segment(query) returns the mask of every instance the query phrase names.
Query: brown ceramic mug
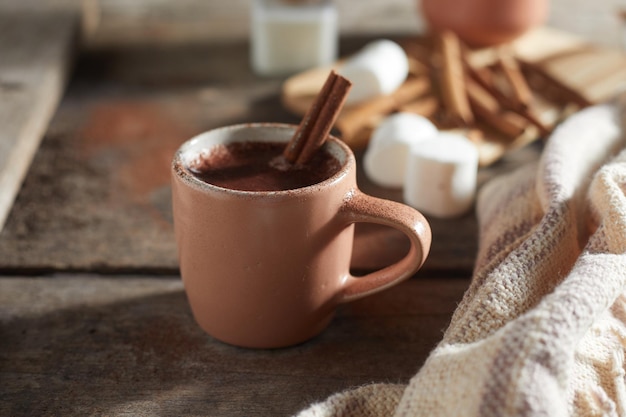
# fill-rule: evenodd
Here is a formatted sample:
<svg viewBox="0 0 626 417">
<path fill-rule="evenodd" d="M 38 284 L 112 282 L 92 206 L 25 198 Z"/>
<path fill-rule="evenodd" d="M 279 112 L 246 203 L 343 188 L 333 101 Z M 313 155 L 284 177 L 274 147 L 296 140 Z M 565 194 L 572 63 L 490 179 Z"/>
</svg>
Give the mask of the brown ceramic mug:
<svg viewBox="0 0 626 417">
<path fill-rule="evenodd" d="M 183 144 L 176 153 L 172 165 L 172 182 L 174 221 L 182 279 L 195 320 L 207 333 L 220 340 L 238 346 L 260 348 L 284 347 L 302 342 L 321 332 L 329 324 L 337 305 L 375 293 L 407 279 L 421 267 L 429 251 L 431 239 L 430 227 L 422 215 L 406 205 L 365 195 L 358 190 L 356 182 L 356 162 L 353 153 L 342 141 L 330 136 L 324 148 L 340 162 L 340 168 L 326 179 L 313 185 L 281 191 L 242 191 L 224 188 L 203 182 L 190 172 L 189 163 L 200 153 L 216 145 L 237 142 L 288 142 L 296 126 L 277 124 L 249 124 L 224 127 L 201 134 Z M 403 232 L 410 239 L 411 247 L 407 255 L 395 264 L 361 277 L 353 277 L 349 272 L 355 222 L 369 222 L 391 226 Z"/>
</svg>

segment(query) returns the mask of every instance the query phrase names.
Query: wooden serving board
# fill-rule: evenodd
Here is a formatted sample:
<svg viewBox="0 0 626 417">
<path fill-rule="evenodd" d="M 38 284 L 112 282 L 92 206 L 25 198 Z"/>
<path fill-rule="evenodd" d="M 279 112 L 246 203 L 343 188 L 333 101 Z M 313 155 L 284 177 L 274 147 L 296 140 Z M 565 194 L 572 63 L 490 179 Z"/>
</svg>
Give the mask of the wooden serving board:
<svg viewBox="0 0 626 417">
<path fill-rule="evenodd" d="M 514 44 L 515 51 L 520 58 L 528 62 L 532 62 L 543 69 L 548 75 L 560 81 L 592 104 L 603 102 L 614 97 L 619 89 L 626 88 L 626 53 L 622 50 L 615 49 L 592 44 L 577 36 L 565 32 L 547 28 L 542 28 L 530 33 Z"/>
<path fill-rule="evenodd" d="M 535 108 L 538 118 L 551 128 L 572 112 L 582 107 L 609 100 L 626 82 L 626 54 L 622 51 L 593 45 L 574 35 L 544 27 L 533 30 L 510 45 L 515 57 L 541 75 L 529 79 L 529 84 L 535 88 Z M 286 109 L 300 116 L 304 115 L 331 69 L 341 69 L 341 60 L 330 66 L 315 68 L 295 75 L 285 81 L 282 88 L 282 102 Z M 529 130 L 514 138 L 508 138 L 492 130 L 479 126 L 483 133 L 480 138 L 474 139 L 479 149 L 481 166 L 487 166 L 498 160 L 507 152 L 523 147 L 541 136 L 536 130 Z M 357 133 L 343 129 L 344 123 L 355 111 L 355 107 L 346 106 L 338 118 L 337 125 L 343 139 L 354 149 L 366 148 L 371 132 L 385 115 L 398 109 L 382 104 L 385 110 L 372 116 Z M 420 55 L 429 59 L 433 49 L 426 39 L 398 39 L 405 48 L 410 58 Z M 469 60 L 479 67 L 493 64 L 497 56 L 495 49 L 470 50 Z M 558 85 L 556 93 L 548 96 L 542 95 L 546 85 Z M 375 99 L 357 106 L 377 106 Z M 416 81 L 411 73 L 405 84 Z"/>
</svg>

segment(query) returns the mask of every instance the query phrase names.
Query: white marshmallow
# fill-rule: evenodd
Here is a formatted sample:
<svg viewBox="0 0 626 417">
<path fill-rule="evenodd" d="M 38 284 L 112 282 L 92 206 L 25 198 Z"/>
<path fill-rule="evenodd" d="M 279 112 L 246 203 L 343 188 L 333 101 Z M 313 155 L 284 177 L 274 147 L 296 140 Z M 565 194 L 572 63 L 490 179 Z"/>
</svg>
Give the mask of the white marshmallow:
<svg viewBox="0 0 626 417">
<path fill-rule="evenodd" d="M 352 82 L 352 87 L 345 104 L 353 104 L 381 95 L 386 95 L 392 93 L 406 80 L 409 70 L 409 63 L 407 55 L 403 48 L 393 41 L 383 39 L 371 42 L 353 56 L 347 59 L 343 66 L 338 69 L 339 73 Z"/>
<path fill-rule="evenodd" d="M 420 141 L 436 136 L 438 132 L 437 128 L 426 118 L 418 115 L 407 113 L 397 113 L 385 118 L 377 127 L 372 134 L 368 147 L 364 155 L 363 164 L 366 175 L 374 182 L 384 187 L 399 188 L 403 186 L 405 178 L 406 159 L 411 145 Z"/>
<path fill-rule="evenodd" d="M 406 203 L 425 213 L 436 217 L 445 218 L 458 216 L 465 213 L 472 207 L 476 192 L 476 183 L 478 167 L 478 151 L 475 145 L 468 139 L 460 134 L 442 133 L 431 140 L 421 142 L 412 146 L 408 155 L 404 192 L 404 199 Z"/>
</svg>

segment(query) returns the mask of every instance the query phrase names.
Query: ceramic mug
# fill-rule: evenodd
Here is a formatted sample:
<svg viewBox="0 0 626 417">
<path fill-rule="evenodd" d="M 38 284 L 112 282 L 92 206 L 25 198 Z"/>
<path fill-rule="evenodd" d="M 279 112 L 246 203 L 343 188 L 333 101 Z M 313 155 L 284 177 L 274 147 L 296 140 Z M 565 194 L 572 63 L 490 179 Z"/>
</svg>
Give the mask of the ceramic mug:
<svg viewBox="0 0 626 417">
<path fill-rule="evenodd" d="M 340 169 L 321 182 L 305 187 L 280 191 L 242 191 L 224 188 L 203 182 L 190 172 L 189 163 L 200 153 L 218 144 L 247 141 L 262 142 L 288 142 L 297 126 L 278 124 L 246 124 L 220 128 L 203 133 L 184 143 L 175 154 L 172 165 L 172 183 L 174 223 L 181 274 L 188 300 L 196 322 L 210 335 L 224 342 L 242 347 L 273 348 L 298 344 L 318 334 L 329 324 L 338 305 L 375 293 L 407 279 L 421 267 L 430 249 L 431 231 L 428 223 L 418 211 L 402 204 L 365 195 L 357 188 L 355 157 L 347 145 L 331 136 L 323 146 L 340 162 Z M 394 227 L 407 235 L 412 245 L 406 256 L 395 264 L 361 277 L 352 276 L 349 271 L 355 222 L 370 222 Z"/>
</svg>

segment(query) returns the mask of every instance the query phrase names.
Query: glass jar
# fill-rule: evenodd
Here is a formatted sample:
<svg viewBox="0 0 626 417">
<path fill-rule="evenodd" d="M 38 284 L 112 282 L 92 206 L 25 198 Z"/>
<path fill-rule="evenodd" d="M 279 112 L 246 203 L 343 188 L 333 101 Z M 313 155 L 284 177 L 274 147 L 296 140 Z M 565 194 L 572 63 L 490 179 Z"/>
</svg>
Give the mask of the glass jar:
<svg viewBox="0 0 626 417">
<path fill-rule="evenodd" d="M 329 65 L 337 59 L 338 47 L 338 16 L 334 4 L 328 0 L 253 0 L 251 16 L 251 62 L 253 70 L 260 75 L 286 75 L 314 67 Z"/>
</svg>

